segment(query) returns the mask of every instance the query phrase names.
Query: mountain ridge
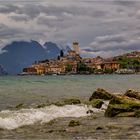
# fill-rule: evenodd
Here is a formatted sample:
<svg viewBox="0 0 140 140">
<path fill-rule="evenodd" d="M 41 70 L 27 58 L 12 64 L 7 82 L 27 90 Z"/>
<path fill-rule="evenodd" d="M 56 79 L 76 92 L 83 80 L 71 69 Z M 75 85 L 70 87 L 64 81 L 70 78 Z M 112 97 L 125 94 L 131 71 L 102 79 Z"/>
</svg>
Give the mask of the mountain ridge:
<svg viewBox="0 0 140 140">
<path fill-rule="evenodd" d="M 9 74 L 16 74 L 21 72 L 23 68 L 28 66 L 32 64 L 34 62 L 39 60 L 48 59 L 55 59 L 59 55 L 61 48 L 55 43 L 51 42 L 47 42 L 43 45 L 42 45 L 38 42 L 34 40 L 30 40 L 32 41 L 14 41 L 11 43 L 2 48 L 3 53 L 0 54 L 0 63 Z"/>
</svg>

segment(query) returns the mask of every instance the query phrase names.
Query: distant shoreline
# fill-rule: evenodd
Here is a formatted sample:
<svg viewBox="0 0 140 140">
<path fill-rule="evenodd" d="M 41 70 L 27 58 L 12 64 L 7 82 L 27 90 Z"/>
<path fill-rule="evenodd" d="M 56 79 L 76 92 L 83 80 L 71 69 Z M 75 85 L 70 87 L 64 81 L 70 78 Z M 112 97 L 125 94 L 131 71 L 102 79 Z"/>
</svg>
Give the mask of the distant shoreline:
<svg viewBox="0 0 140 140">
<path fill-rule="evenodd" d="M 119 74 L 114 73 L 110 74 L 46 74 L 42 75 L 36 74 L 24 74 L 26 75 L 22 74 L 24 75 L 20 74 L 14 75 L 17 76 L 72 76 L 79 75 L 77 76 L 82 75 L 80 76 L 85 75 L 85 76 L 88 75 L 140 75 L 140 73 L 126 74 Z M 10 76 L 9 74 L 8 76 Z"/>
</svg>

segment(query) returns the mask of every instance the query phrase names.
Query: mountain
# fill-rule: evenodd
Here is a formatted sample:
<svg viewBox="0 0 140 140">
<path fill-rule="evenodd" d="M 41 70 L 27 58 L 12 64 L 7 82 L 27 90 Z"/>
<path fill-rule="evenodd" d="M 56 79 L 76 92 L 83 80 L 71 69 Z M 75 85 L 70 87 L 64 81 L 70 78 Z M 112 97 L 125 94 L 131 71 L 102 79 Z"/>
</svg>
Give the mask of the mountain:
<svg viewBox="0 0 140 140">
<path fill-rule="evenodd" d="M 58 56 L 60 54 L 60 50 L 61 50 L 58 46 L 57 44 L 50 42 L 46 42 L 44 45 L 45 50 L 46 50 L 47 55 L 48 56 L 46 57 L 51 59 Z M 55 55 L 54 56 L 54 54 L 55 54 Z"/>
<path fill-rule="evenodd" d="M 72 50 L 71 49 L 68 45 L 63 45 L 59 44 L 58 46 L 59 46 L 60 49 L 61 47 L 61 51 L 62 49 L 65 55 L 69 52 L 68 51 Z"/>
<path fill-rule="evenodd" d="M 12 74 L 16 74 L 21 72 L 23 68 L 29 66 L 35 61 L 47 59 L 57 58 L 57 57 L 59 54 L 61 49 L 57 46 L 57 44 L 50 42 L 45 43 L 44 46 L 42 46 L 36 41 L 16 41 L 6 46 L 2 49 L 3 53 L 0 54 L 0 63 L 5 69 L 8 73 Z"/>
</svg>

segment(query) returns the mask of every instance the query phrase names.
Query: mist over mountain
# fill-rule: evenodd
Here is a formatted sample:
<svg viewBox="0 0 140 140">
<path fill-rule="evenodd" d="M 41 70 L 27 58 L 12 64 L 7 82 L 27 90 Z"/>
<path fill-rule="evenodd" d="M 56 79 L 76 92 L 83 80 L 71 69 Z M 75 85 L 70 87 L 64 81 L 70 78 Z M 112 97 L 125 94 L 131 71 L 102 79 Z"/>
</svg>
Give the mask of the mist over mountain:
<svg viewBox="0 0 140 140">
<path fill-rule="evenodd" d="M 46 42 L 43 46 L 36 41 L 15 41 L 10 44 L 5 46 L 2 50 L 3 53 L 0 54 L 0 63 L 9 74 L 16 74 L 22 72 L 22 69 L 25 67 L 29 66 L 35 61 L 47 59 L 50 59 L 57 58 L 58 54 L 59 55 L 61 48 L 57 44 L 50 42 Z"/>
</svg>

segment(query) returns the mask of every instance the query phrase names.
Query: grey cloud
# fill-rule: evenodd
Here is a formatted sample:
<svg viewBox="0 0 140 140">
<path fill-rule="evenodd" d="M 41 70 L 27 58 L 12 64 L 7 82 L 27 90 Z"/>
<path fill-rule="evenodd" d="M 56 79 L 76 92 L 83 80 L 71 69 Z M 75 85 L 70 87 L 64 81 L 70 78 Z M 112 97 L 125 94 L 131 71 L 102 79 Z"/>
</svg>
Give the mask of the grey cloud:
<svg viewBox="0 0 140 140">
<path fill-rule="evenodd" d="M 138 1 L 132 0 L 114 0 L 114 2 L 113 0 L 114 4 L 116 4 L 130 7 L 135 5 L 137 2 Z"/>
<path fill-rule="evenodd" d="M 5 5 L 1 5 L 0 8 L 0 13 L 4 13 L 7 14 L 13 12 L 17 12 L 15 11 L 19 10 L 19 7 L 11 4 L 7 4 Z"/>
<path fill-rule="evenodd" d="M 0 12 L 6 13 L 10 12 L 9 13 L 13 12 L 18 15 L 24 15 L 28 16 L 32 21 L 32 19 L 37 17 L 38 16 L 42 13 L 46 14 L 47 15 L 61 17 L 65 17 L 69 18 L 73 16 L 88 16 L 97 18 L 102 17 L 107 15 L 107 13 L 106 11 L 102 9 L 102 10 L 97 9 L 95 5 L 94 8 L 87 6 L 74 5 L 64 6 L 59 6 L 59 7 L 56 5 L 39 4 L 35 4 L 29 3 L 30 4 L 17 5 L 12 7 L 12 5 L 6 5 L 3 7 L 1 7 L 5 9 L 1 9 Z"/>
<path fill-rule="evenodd" d="M 19 28 L 11 28 L 7 26 L 2 24 L 0 27 L 0 38 L 3 39 L 8 39 L 13 38 L 13 37 L 18 35 L 22 32 L 23 32 L 25 31 Z"/>
<path fill-rule="evenodd" d="M 118 42 L 119 43 L 127 41 L 126 40 L 126 38 L 124 36 L 120 35 L 111 35 L 109 36 L 97 37 L 95 40 L 95 42 L 105 43 L 112 42 Z"/>
<path fill-rule="evenodd" d="M 14 15 L 16 16 L 10 16 L 11 19 L 17 21 L 17 22 L 20 21 L 18 22 L 25 21 L 25 22 L 30 20 L 29 19 L 28 17 L 24 15 L 19 15 L 21 16 L 17 15 Z"/>
<path fill-rule="evenodd" d="M 128 51 L 135 50 L 139 50 L 140 48 L 140 40 L 138 35 L 137 37 L 137 33 L 133 34 L 132 34 L 128 32 L 126 33 L 128 34 L 113 35 L 98 37 L 97 36 L 93 42 L 92 44 L 91 42 L 91 48 L 94 49 L 92 50 L 97 52 L 102 51 L 116 51 L 120 49 L 121 50 L 130 50 Z"/>
</svg>

